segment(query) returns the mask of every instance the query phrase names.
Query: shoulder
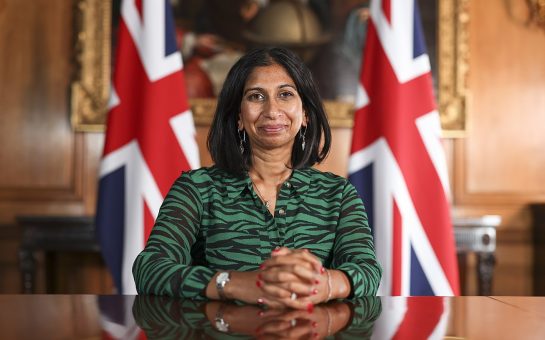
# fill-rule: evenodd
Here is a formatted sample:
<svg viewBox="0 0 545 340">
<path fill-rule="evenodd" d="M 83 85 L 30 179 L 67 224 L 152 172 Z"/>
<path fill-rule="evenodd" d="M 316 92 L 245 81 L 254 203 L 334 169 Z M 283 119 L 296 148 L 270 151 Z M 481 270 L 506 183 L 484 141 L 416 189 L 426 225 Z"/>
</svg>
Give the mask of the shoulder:
<svg viewBox="0 0 545 340">
<path fill-rule="evenodd" d="M 341 198 L 345 189 L 347 181 L 345 178 L 330 172 L 325 172 L 312 168 L 302 168 L 294 171 L 292 178 L 292 183 L 303 192 L 304 192 L 309 196 L 322 200 L 327 199 L 337 200 Z"/>
<path fill-rule="evenodd" d="M 360 197 L 356 189 L 352 183 L 347 178 L 330 172 L 324 172 L 314 168 L 307 168 L 299 170 L 302 175 L 300 176 L 307 179 L 310 190 L 318 195 L 328 195 L 330 194 L 341 195 L 337 197 L 343 197 L 346 199 L 350 197 Z"/>
<path fill-rule="evenodd" d="M 231 176 L 225 171 L 215 166 L 209 166 L 182 172 L 182 173 L 178 179 L 178 182 L 190 182 L 196 184 L 215 182 L 223 182 L 227 180 Z"/>
<path fill-rule="evenodd" d="M 307 168 L 299 170 L 305 175 L 309 180 L 309 184 L 314 185 L 319 185 L 338 186 L 343 187 L 349 183 L 346 178 L 330 172 L 324 172 L 314 168 Z"/>
<path fill-rule="evenodd" d="M 211 166 L 209 167 L 205 167 L 183 172 L 176 181 L 175 185 L 189 185 L 206 191 L 215 188 L 221 191 L 240 181 L 240 179 L 222 169 L 215 166 Z"/>
</svg>

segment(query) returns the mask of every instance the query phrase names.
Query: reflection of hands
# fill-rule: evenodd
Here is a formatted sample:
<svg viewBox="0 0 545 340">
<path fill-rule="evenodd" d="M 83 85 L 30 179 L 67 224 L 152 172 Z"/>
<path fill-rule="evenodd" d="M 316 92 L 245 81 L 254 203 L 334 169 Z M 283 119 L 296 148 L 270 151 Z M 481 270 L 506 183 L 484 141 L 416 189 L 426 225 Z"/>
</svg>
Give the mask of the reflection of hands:
<svg viewBox="0 0 545 340">
<path fill-rule="evenodd" d="M 260 287 L 264 294 L 262 302 L 270 307 L 288 307 L 298 309 L 306 309 L 311 312 L 315 304 L 326 301 L 329 292 L 328 279 L 320 260 L 306 249 L 290 249 L 284 247 L 276 249 L 272 254 L 272 257 L 262 264 L 262 270 L 258 277 L 257 287 Z"/>
<path fill-rule="evenodd" d="M 335 334 L 342 338 L 368 339 L 373 332 L 374 323 L 381 313 L 381 300 L 377 297 L 369 297 L 348 301 L 337 301 L 316 306 L 312 313 L 300 310 L 293 310 L 263 309 L 254 305 L 239 305 L 232 303 L 223 303 L 219 301 L 206 301 L 188 300 L 158 296 L 137 295 L 134 300 L 132 311 L 136 322 L 140 328 L 146 332 L 148 339 L 222 338 L 223 332 L 216 326 L 222 322 L 227 323 L 229 332 L 254 336 L 258 334 L 262 338 L 296 336 L 300 334 L 318 337 Z M 113 309 L 117 313 L 126 312 L 124 303 L 120 303 L 119 296 L 103 297 L 116 303 L 102 304 Z"/>
<path fill-rule="evenodd" d="M 345 327 L 350 321 L 351 313 L 348 304 L 339 302 L 332 304 L 317 306 L 312 313 L 300 310 L 263 310 L 256 306 L 240 306 L 218 302 L 209 302 L 205 308 L 207 317 L 214 326 L 221 320 L 224 325 L 228 325 L 223 331 L 251 335 L 262 339 L 277 338 L 322 338 L 332 334 Z"/>
</svg>

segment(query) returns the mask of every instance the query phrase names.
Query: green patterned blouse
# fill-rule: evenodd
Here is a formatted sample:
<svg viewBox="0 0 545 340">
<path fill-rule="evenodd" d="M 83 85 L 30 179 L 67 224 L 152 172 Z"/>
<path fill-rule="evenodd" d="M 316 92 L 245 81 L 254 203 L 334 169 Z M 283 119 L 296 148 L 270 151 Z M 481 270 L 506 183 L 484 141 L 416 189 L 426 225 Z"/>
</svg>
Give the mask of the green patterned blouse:
<svg viewBox="0 0 545 340">
<path fill-rule="evenodd" d="M 310 168 L 294 170 L 291 177 L 282 186 L 277 199 L 274 216 L 269 212 L 254 190 L 249 176 L 235 177 L 216 167 L 209 167 L 183 173 L 172 186 L 160 209 L 158 217 L 144 250 L 138 255 L 133 266 L 133 273 L 139 294 L 165 295 L 189 298 L 204 297 L 205 288 L 217 271 L 224 270 L 248 271 L 257 270 L 262 262 L 270 257 L 271 251 L 279 245 L 294 249 L 306 248 L 319 258 L 326 268 L 342 270 L 352 283 L 351 297 L 375 295 L 381 278 L 381 268 L 376 259 L 372 236 L 363 203 L 353 186 L 344 178 Z"/>
</svg>

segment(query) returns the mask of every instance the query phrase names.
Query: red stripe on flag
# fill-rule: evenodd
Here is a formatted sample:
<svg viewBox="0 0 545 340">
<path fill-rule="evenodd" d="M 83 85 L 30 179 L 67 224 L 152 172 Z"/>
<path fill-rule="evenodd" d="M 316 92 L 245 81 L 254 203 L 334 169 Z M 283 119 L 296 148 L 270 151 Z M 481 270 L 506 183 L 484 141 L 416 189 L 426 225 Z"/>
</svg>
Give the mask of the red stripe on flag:
<svg viewBox="0 0 545 340">
<path fill-rule="evenodd" d="M 444 311 L 444 300 L 433 297 L 413 297 L 408 299 L 407 300 L 407 308 L 405 316 L 396 333 L 392 339 L 398 340 L 411 339 L 427 339 L 430 337 L 437 327 Z"/>
<path fill-rule="evenodd" d="M 382 6 L 383 12 L 388 22 L 391 23 L 391 0 L 383 0 L 382 2 Z"/>
<path fill-rule="evenodd" d="M 143 4 L 143 0 L 133 0 L 135 1 L 135 5 L 138 11 L 139 17 L 140 15 L 141 21 L 143 18 L 143 10 L 142 8 Z"/>
</svg>

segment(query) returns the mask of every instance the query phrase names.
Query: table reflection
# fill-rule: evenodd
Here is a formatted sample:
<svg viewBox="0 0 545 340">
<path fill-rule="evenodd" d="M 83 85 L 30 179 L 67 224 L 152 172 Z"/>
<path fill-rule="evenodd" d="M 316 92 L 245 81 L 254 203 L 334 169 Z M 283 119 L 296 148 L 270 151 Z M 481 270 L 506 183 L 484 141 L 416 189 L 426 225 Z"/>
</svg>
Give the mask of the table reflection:
<svg viewBox="0 0 545 340">
<path fill-rule="evenodd" d="M 125 339 L 219 338 L 306 338 L 311 337 L 322 338 L 328 334 L 334 334 L 335 338 L 408 339 L 438 339 L 453 338 L 476 339 L 545 339 L 545 297 L 386 297 L 337 302 L 316 306 L 312 314 L 290 310 L 280 311 L 261 309 L 255 306 L 207 301 L 188 301 L 158 297 L 71 295 L 0 295 L 0 327 L 3 339 Z"/>
<path fill-rule="evenodd" d="M 364 338 L 370 338 L 373 332 L 374 323 L 381 313 L 381 298 L 371 297 L 348 301 L 338 301 L 316 306 L 311 314 L 307 311 L 263 309 L 257 306 L 236 304 L 228 302 L 180 300 L 161 297 L 145 296 L 136 296 L 132 308 L 132 312 L 137 325 L 145 332 L 149 339 L 168 338 L 226 337 L 228 335 L 236 338 L 255 337 L 264 339 L 273 338 L 323 338 L 331 335 Z M 107 304 L 99 302 L 102 310 Z"/>
</svg>

